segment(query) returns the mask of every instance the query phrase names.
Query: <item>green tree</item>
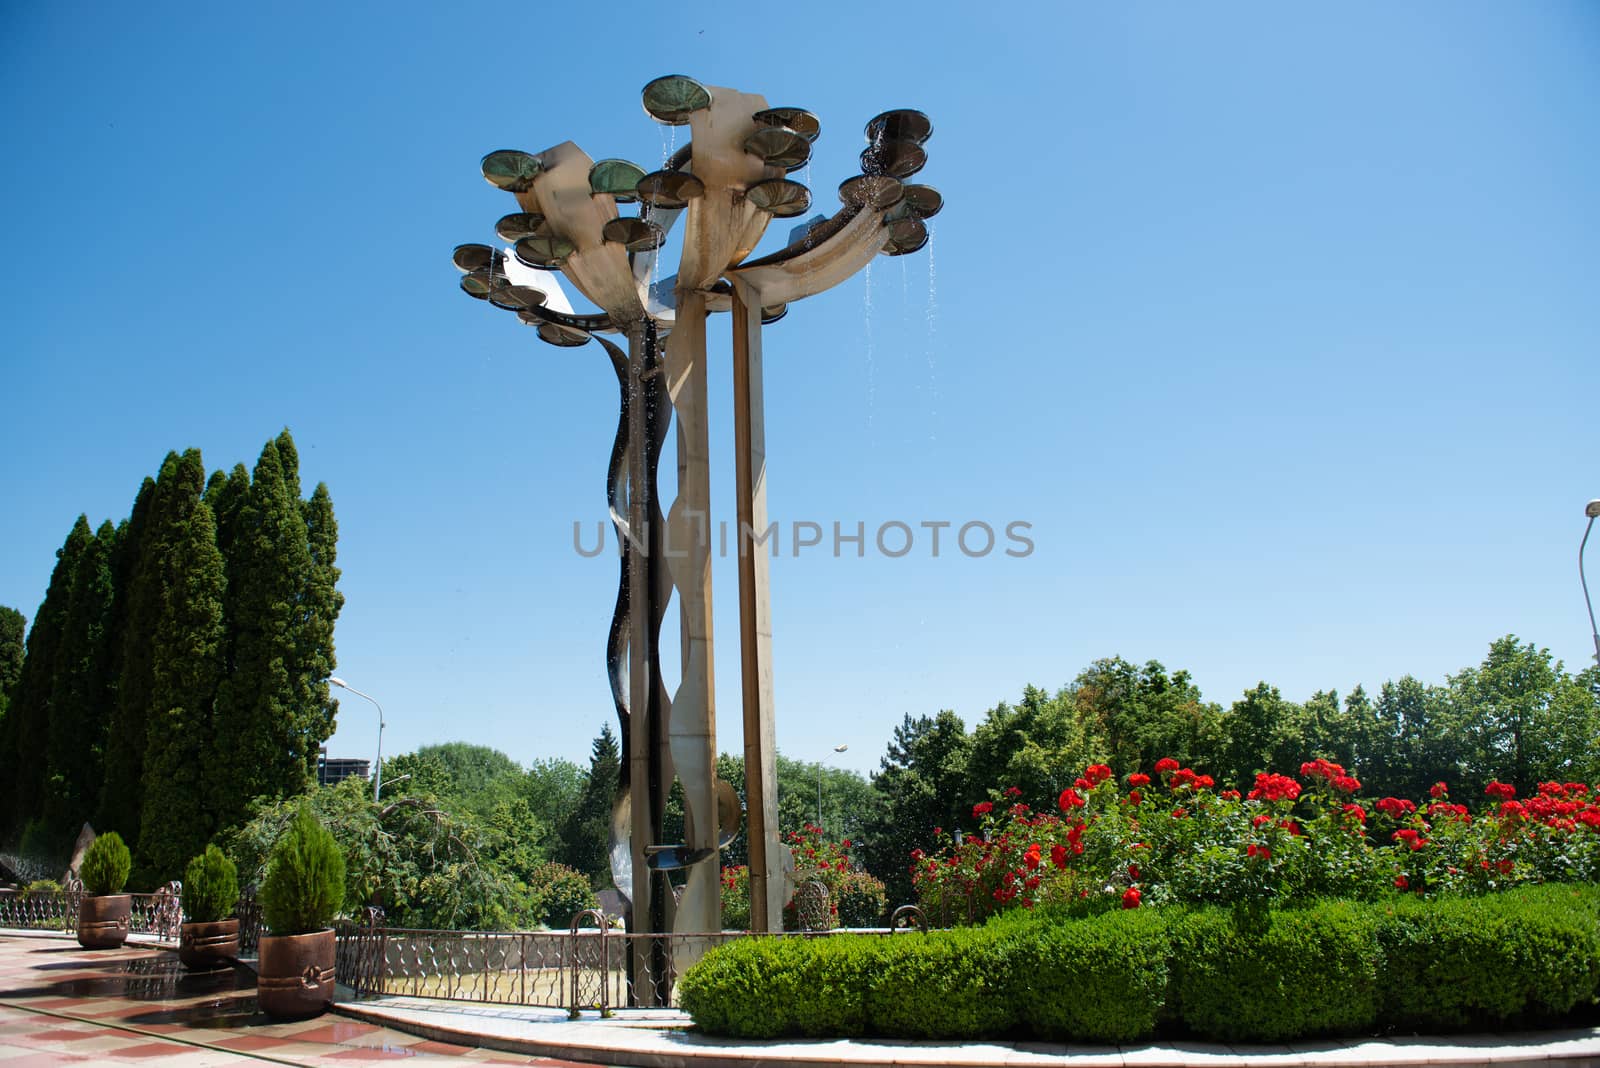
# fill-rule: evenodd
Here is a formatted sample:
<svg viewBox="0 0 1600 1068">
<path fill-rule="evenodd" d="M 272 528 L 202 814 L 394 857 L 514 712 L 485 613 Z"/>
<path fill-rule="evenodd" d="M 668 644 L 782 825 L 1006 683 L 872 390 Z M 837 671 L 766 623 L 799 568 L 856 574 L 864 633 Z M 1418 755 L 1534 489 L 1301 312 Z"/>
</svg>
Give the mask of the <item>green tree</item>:
<svg viewBox="0 0 1600 1068">
<path fill-rule="evenodd" d="M 1091 738 L 1084 721 L 1075 715 L 1064 691 L 1053 696 L 1029 684 L 1016 706 L 1000 701 L 973 730 L 966 786 L 962 793 L 970 804 L 1014 787 L 1022 791 L 1021 800 L 1037 808 L 1053 805 L 1061 789 L 1070 784 L 1086 763 L 1108 758 L 1105 742 Z"/>
<path fill-rule="evenodd" d="M 42 814 L 48 769 L 49 727 L 53 694 L 70 604 L 73 577 L 92 537 L 85 517 L 79 516 L 58 555 L 44 599 L 37 612 L 25 644 L 25 656 L 14 705 L 7 718 L 15 717 L 15 745 L 19 758 L 14 767 L 8 828 L 13 834 Z M 51 843 L 52 848 L 66 843 Z"/>
<path fill-rule="evenodd" d="M 1068 698 L 1090 753 L 1101 755 L 1119 776 L 1142 770 L 1148 773 L 1156 761 L 1167 756 L 1193 766 L 1213 767 L 1222 744 L 1221 710 L 1213 703 L 1206 702 L 1186 671 L 1169 674 L 1161 663 L 1152 659 L 1140 668 L 1119 657 L 1097 660 L 1077 676 L 1068 689 Z"/>
<path fill-rule="evenodd" d="M 1257 772 L 1279 769 L 1277 761 L 1286 755 L 1304 752 L 1304 741 L 1299 732 L 1299 707 L 1283 699 L 1278 689 L 1260 681 L 1229 707 L 1222 720 L 1225 741 L 1218 768 L 1212 774 L 1219 783 L 1225 782 L 1242 789 L 1248 788 Z"/>
<path fill-rule="evenodd" d="M 144 871 L 140 881 L 148 886 L 179 877 L 188 859 L 202 852 L 219 828 L 217 813 L 224 800 L 216 795 L 217 783 L 203 771 L 220 758 L 215 744 L 215 700 L 224 669 L 222 652 L 223 634 L 224 561 L 216 543 L 216 531 L 210 507 L 199 499 L 165 560 L 166 604 L 157 628 L 151 712 L 145 757 L 142 821 L 138 852 Z"/>
<path fill-rule="evenodd" d="M 82 555 L 73 575 L 53 685 L 46 757 L 48 766 L 43 818 L 50 834 L 60 841 L 70 840 L 83 822 L 93 816 L 104 777 L 104 751 L 109 724 L 107 711 L 115 697 L 115 680 L 112 674 L 113 561 L 116 551 L 116 529 L 107 521 L 83 544 Z M 84 531 L 88 521 L 80 516 Z"/>
<path fill-rule="evenodd" d="M 1581 680 L 1573 679 L 1547 649 L 1521 643 L 1514 634 L 1493 641 L 1484 662 L 1448 678 L 1448 692 L 1462 732 L 1471 742 L 1470 765 L 1463 770 L 1475 787 L 1491 778 L 1512 783 L 1523 795 L 1534 791 L 1540 781 L 1586 778 L 1595 761 L 1591 755 L 1596 737 L 1597 704 Z"/>
<path fill-rule="evenodd" d="M 0 606 L 0 702 L 13 691 L 20 678 L 24 659 L 26 620 L 21 612 L 11 607 Z M 0 703 L 0 712 L 6 705 Z"/>
<path fill-rule="evenodd" d="M 168 544 L 190 513 L 205 469 L 198 450 L 187 450 L 182 456 L 170 451 L 162 461 L 156 480 L 145 479 L 136 498 L 120 548 L 117 611 L 118 644 L 117 693 L 107 741 L 104 784 L 95 825 L 102 830 L 115 830 L 125 839 L 137 842 L 141 826 L 144 752 L 150 713 L 155 648 L 154 635 L 166 602 L 162 571 Z"/>
<path fill-rule="evenodd" d="M 562 826 L 559 861 L 587 876 L 596 888 L 608 888 L 611 884 L 608 850 L 611 819 L 617 786 L 620 756 L 616 735 L 607 723 L 592 744 L 588 774 L 583 791 L 576 806 Z"/>
<path fill-rule="evenodd" d="M 329 609 L 336 615 L 338 595 L 330 590 L 338 574 L 331 560 L 331 511 L 321 520 L 315 556 L 298 490 L 297 458 L 286 432 L 263 448 L 254 470 L 250 489 L 239 509 L 227 569 L 225 613 L 231 633 L 231 664 L 218 695 L 216 718 L 221 757 L 211 770 L 217 781 L 215 795 L 225 800 L 218 822 L 226 828 L 244 819 L 250 800 L 257 796 L 282 797 L 300 792 L 314 777 L 317 750 L 332 732 L 334 704 L 327 694 L 326 676 L 334 667 Z"/>
<path fill-rule="evenodd" d="M 912 849 L 934 850 L 970 815 L 972 800 L 966 795 L 972 741 L 959 717 L 950 711 L 941 711 L 937 716 L 905 717 L 894 731 L 878 772 L 872 777 L 872 787 L 878 798 L 868 817 L 859 852 L 869 872 L 884 882 L 890 907 L 913 901 L 909 867 Z"/>
<path fill-rule="evenodd" d="M 17 746 L 15 718 L 9 715 L 9 708 L 20 678 L 24 659 L 26 622 L 22 613 L 10 607 L 0 606 L 0 766 L 15 768 L 21 758 Z M 0 789 L 0 836 L 5 833 L 14 801 L 9 790 Z"/>
</svg>

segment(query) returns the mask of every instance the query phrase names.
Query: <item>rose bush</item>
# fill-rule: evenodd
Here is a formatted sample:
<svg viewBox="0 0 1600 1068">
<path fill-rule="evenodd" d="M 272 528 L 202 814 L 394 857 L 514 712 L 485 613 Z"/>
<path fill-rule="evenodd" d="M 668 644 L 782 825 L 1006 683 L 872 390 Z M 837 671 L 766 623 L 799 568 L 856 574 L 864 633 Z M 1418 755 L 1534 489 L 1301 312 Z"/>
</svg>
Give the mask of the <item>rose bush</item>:
<svg viewBox="0 0 1600 1068">
<path fill-rule="evenodd" d="M 1091 765 L 1060 793 L 1054 812 L 1039 812 L 1015 800 L 981 801 L 972 808 L 981 830 L 932 854 L 913 851 L 911 873 L 917 899 L 932 922 L 943 926 L 979 923 L 996 912 L 1045 906 L 1079 914 L 1174 903 L 1224 903 L 1243 910 L 1329 897 L 1370 900 L 1386 894 L 1480 894 L 1529 883 L 1593 881 L 1600 877 L 1600 792 L 1582 783 L 1543 783 L 1535 796 L 1519 800 L 1510 784 L 1491 782 L 1475 811 L 1451 800 L 1448 785 L 1437 782 L 1424 802 L 1388 797 L 1365 802 L 1358 777 L 1323 758 L 1301 764 L 1298 776 L 1263 771 L 1248 792 L 1217 788 L 1211 777 L 1163 758 L 1150 773 L 1133 773 L 1119 786 L 1106 765 Z"/>
</svg>

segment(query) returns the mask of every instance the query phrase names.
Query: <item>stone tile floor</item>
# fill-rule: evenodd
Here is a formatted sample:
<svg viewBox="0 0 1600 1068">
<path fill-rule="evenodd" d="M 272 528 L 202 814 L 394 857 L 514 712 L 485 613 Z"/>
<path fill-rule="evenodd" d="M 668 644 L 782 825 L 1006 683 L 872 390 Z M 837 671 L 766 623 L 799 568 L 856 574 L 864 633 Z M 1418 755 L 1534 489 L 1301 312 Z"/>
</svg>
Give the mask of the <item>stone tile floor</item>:
<svg viewBox="0 0 1600 1068">
<path fill-rule="evenodd" d="M 505 1063 L 563 1068 L 573 1063 L 435 1041 L 370 1023 L 328 1015 L 301 1022 L 275 1022 L 256 1009 L 254 975 L 246 967 L 202 974 L 186 972 L 172 953 L 144 945 L 91 953 L 67 938 L 0 936 L 0 1068 L 27 1068 L 50 1065 L 126 1065 L 141 1062 L 176 1068 L 267 1063 L 326 1066 L 404 1059 L 409 1064 Z"/>
</svg>

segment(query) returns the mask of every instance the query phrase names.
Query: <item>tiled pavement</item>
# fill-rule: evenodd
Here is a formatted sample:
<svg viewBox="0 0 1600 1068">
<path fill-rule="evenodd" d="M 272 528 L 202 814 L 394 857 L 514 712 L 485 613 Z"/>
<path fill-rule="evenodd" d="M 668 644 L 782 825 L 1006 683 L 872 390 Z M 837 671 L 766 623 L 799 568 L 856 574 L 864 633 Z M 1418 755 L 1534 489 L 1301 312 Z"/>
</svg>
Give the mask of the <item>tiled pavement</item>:
<svg viewBox="0 0 1600 1068">
<path fill-rule="evenodd" d="M 1310 1041 L 1274 1046 L 1238 1046 L 1193 1041 L 1093 1047 L 1026 1042 L 946 1043 L 864 1040 L 741 1042 L 698 1035 L 675 1011 L 620 1012 L 610 1019 L 567 1020 L 561 1011 L 409 998 L 379 998 L 339 1004 L 334 1014 L 299 1023 L 274 1023 L 256 1011 L 252 976 L 246 969 L 196 976 L 184 973 L 173 954 L 148 947 L 90 953 L 63 937 L 17 937 L 0 932 L 0 1068 L 66 1064 L 120 1064 L 165 1057 L 180 1067 L 247 1064 L 336 1065 L 404 1058 L 419 1064 L 515 1063 L 577 1068 L 577 1062 L 655 1068 L 1129 1068 L 1362 1068 L 1429 1065 L 1558 1068 L 1600 1064 L 1600 1028 L 1550 1032 Z"/>
<path fill-rule="evenodd" d="M 90 953 L 68 938 L 0 936 L 0 1068 L 31 1068 L 50 1065 L 125 1065 L 142 1062 L 175 1068 L 268 1063 L 325 1066 L 405 1059 L 408 1064 L 506 1063 L 560 1067 L 572 1063 L 446 1043 L 331 1014 L 300 1022 L 274 1022 L 256 1009 L 253 974 L 243 968 L 203 974 L 187 974 L 172 953 L 146 946 Z"/>
</svg>

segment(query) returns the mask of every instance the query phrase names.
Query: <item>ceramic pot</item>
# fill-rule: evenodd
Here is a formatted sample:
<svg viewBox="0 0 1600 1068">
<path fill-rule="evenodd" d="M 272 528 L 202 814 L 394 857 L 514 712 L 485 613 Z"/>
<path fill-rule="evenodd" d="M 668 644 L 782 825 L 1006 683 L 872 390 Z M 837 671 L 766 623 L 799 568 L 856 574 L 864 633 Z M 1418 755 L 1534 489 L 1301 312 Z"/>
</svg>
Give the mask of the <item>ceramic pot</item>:
<svg viewBox="0 0 1600 1068">
<path fill-rule="evenodd" d="M 181 925 L 178 954 L 183 965 L 190 970 L 213 970 L 230 966 L 239 955 L 239 922 L 236 917 L 214 922 L 186 922 Z"/>
<path fill-rule="evenodd" d="M 124 944 L 129 932 L 131 913 L 131 894 L 84 896 L 80 903 L 77 937 L 81 947 L 92 949 L 118 948 Z"/>
<path fill-rule="evenodd" d="M 297 935 L 271 935 L 260 938 L 257 985 L 257 1000 L 261 1011 L 278 1018 L 302 1018 L 322 1013 L 332 1004 L 334 992 L 336 940 L 334 929 L 328 928 L 319 931 Z"/>
</svg>

